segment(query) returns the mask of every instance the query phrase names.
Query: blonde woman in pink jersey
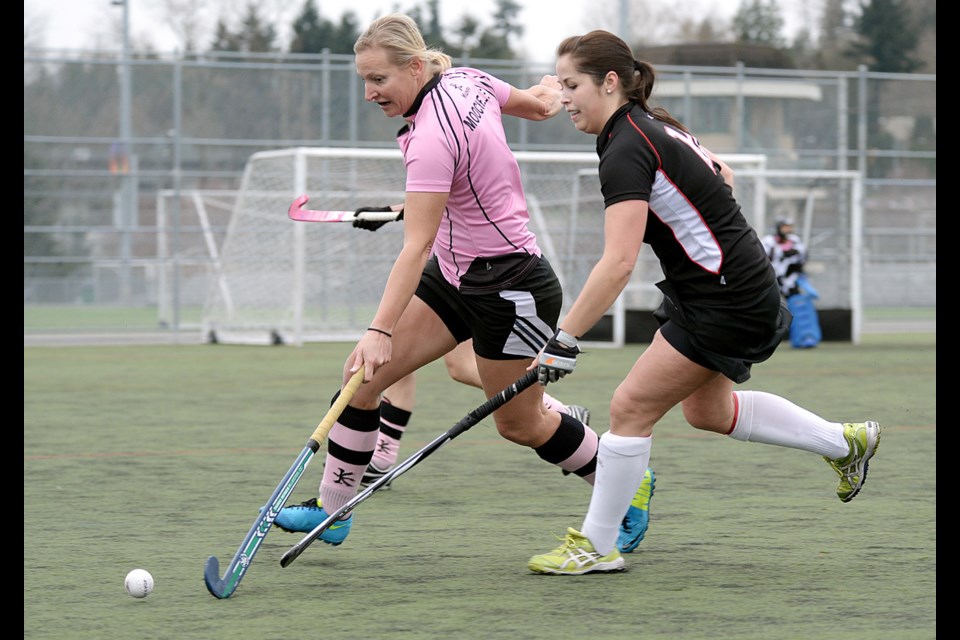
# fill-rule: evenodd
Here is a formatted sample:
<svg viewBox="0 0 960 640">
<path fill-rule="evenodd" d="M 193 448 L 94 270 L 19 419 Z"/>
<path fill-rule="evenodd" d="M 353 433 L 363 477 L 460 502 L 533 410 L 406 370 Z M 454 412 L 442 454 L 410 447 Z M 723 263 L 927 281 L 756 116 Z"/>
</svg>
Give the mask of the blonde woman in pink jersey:
<svg viewBox="0 0 960 640">
<path fill-rule="evenodd" d="M 382 391 L 471 338 L 484 394 L 492 396 L 524 376 L 542 347 L 555 332 L 562 301 L 561 285 L 531 230 L 518 163 L 508 145 L 502 123 L 504 115 L 544 121 L 561 111 L 560 86 L 555 76 L 546 76 L 536 85 L 524 91 L 476 68 L 453 68 L 450 56 L 427 47 L 415 22 L 404 14 L 391 14 L 375 20 L 355 43 L 356 68 L 364 84 L 365 99 L 376 104 L 387 117 L 404 120 L 397 137 L 406 167 L 403 244 L 388 277 L 380 304 L 367 330 L 344 363 L 344 383 L 362 368 L 364 381 L 330 431 L 319 498 L 283 508 L 274 523 L 291 532 L 309 532 L 355 496 L 378 443 Z M 506 440 L 532 448 L 539 457 L 593 484 L 599 435 L 575 418 L 544 406 L 542 385 L 533 385 L 493 413 L 497 430 Z M 655 478 L 649 473 L 623 523 L 624 551 L 633 550 L 648 527 L 647 509 Z M 326 529 L 319 538 L 334 546 L 342 543 L 352 528 L 353 514 Z"/>
</svg>

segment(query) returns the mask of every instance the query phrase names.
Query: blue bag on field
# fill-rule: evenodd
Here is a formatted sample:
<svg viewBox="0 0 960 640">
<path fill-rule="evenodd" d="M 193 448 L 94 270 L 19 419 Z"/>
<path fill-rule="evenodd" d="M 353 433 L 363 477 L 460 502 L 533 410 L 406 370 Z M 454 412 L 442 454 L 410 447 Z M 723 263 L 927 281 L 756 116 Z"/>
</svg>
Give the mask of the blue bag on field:
<svg viewBox="0 0 960 640">
<path fill-rule="evenodd" d="M 809 348 L 816 347 L 821 341 L 822 335 L 817 312 L 813 302 L 820 296 L 804 274 L 797 278 L 797 286 L 800 292 L 788 297 L 786 301 L 789 309 L 793 315 L 793 320 L 790 327 L 789 336 L 791 344 L 794 348 Z"/>
</svg>

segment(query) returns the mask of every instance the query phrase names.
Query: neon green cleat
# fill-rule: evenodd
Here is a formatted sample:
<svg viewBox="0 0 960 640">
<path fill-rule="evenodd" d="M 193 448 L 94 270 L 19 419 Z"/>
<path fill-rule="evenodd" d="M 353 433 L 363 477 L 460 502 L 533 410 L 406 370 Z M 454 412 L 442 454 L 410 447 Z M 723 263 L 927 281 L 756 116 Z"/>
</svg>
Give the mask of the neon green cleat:
<svg viewBox="0 0 960 640">
<path fill-rule="evenodd" d="M 616 548 L 608 555 L 602 556 L 596 551 L 590 541 L 578 531 L 572 528 L 568 528 L 562 545 L 549 553 L 533 556 L 528 562 L 528 567 L 533 573 L 563 575 L 580 575 L 593 572 L 606 572 L 623 571 L 626 565 L 620 553 Z"/>
<path fill-rule="evenodd" d="M 864 423 L 844 423 L 844 437 L 850 445 L 850 453 L 846 457 L 833 460 L 823 457 L 836 472 L 840 478 L 837 490 L 837 494 L 841 501 L 848 502 L 854 498 L 859 492 L 866 479 L 869 461 L 877 451 L 882 430 L 877 422 L 868 421 Z"/>
</svg>

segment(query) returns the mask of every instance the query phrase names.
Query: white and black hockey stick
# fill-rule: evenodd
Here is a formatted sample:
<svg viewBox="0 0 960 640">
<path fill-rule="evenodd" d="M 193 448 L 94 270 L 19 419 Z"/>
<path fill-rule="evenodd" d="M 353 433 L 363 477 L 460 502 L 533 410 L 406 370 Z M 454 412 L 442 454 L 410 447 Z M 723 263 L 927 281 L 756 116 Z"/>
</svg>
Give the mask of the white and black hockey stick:
<svg viewBox="0 0 960 640">
<path fill-rule="evenodd" d="M 283 568 L 291 563 L 330 526 L 347 514 L 377 491 L 416 465 L 446 443 L 466 431 L 489 415 L 508 401 L 538 381 L 537 371 L 535 368 L 473 410 L 448 430 L 386 474 L 382 476 L 329 516 L 282 556 L 280 563 Z"/>
<path fill-rule="evenodd" d="M 205 563 L 204 580 L 210 593 L 220 599 L 229 598 L 236 589 L 277 516 L 296 486 L 305 469 L 336 421 L 363 381 L 364 370 L 362 367 L 348 382 L 337 397 L 311 436 L 306 445 L 273 493 L 250 529 L 234 556 L 223 577 L 219 574 L 219 561 L 216 556 L 210 556 Z"/>
<path fill-rule="evenodd" d="M 303 208 L 309 200 L 309 195 L 300 195 L 290 206 L 288 212 L 289 218 L 296 221 L 309 222 L 352 222 L 356 220 L 362 220 L 382 222 L 396 221 L 401 213 L 392 211 L 380 212 L 372 212 L 368 211 L 358 214 L 353 211 L 315 210 Z"/>
</svg>

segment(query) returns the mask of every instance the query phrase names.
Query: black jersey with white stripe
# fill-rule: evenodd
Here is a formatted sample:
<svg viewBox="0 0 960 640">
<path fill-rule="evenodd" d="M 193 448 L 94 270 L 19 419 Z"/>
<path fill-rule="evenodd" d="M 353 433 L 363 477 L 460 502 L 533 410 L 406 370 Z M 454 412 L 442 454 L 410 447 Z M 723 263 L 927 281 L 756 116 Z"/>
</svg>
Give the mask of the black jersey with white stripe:
<svg viewBox="0 0 960 640">
<path fill-rule="evenodd" d="M 658 258 L 665 276 L 681 297 L 702 303 L 729 306 L 752 300 L 775 282 L 775 276 L 758 236 L 742 214 L 741 208 L 712 160 L 692 135 L 656 119 L 635 103 L 629 103 L 617 111 L 606 124 L 597 141 L 601 188 L 606 206 L 629 200 L 648 201 L 649 211 L 644 237 Z"/>
</svg>

